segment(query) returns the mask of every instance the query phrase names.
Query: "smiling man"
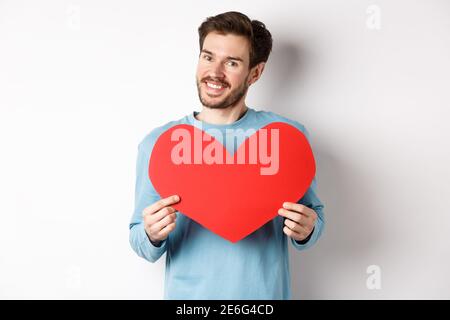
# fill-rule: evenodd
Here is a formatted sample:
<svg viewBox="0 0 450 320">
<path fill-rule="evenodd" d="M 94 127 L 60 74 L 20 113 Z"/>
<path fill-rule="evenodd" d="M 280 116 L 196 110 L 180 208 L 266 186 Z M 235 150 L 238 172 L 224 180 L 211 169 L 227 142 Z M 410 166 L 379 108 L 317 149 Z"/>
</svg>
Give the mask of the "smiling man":
<svg viewBox="0 0 450 320">
<path fill-rule="evenodd" d="M 311 247 L 321 235 L 324 226 L 323 205 L 316 194 L 316 178 L 311 184 L 304 196 L 296 202 L 281 203 L 276 217 L 237 243 L 233 243 L 216 235 L 171 206 L 183 200 L 177 194 L 161 199 L 148 176 L 149 162 L 155 143 L 164 132 L 176 125 L 187 124 L 209 132 L 226 147 L 230 153 L 235 153 L 239 143 L 228 144 L 229 139 L 243 141 L 248 132 L 254 132 L 273 122 L 282 122 L 290 124 L 299 130 L 309 139 L 308 133 L 302 124 L 272 112 L 258 111 L 246 105 L 245 100 L 248 88 L 260 78 L 267 62 L 272 48 L 272 36 L 263 23 L 256 20 L 251 20 L 244 14 L 237 12 L 227 12 L 206 19 L 198 28 L 200 49 L 196 78 L 198 94 L 202 107 L 201 113 L 194 111 L 181 119 L 169 122 L 151 131 L 139 144 L 136 172 L 135 199 L 135 208 L 130 225 L 130 245 L 139 256 L 153 263 L 166 253 L 165 299 L 290 299 L 291 295 L 288 244 L 292 244 L 296 249 L 301 250 Z"/>
</svg>

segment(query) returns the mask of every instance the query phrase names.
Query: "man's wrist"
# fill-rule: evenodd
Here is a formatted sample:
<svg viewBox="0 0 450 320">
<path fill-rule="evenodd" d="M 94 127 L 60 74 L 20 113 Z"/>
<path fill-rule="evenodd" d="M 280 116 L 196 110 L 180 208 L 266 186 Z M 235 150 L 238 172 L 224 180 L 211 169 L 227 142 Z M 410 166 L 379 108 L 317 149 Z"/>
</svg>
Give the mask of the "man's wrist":
<svg viewBox="0 0 450 320">
<path fill-rule="evenodd" d="M 315 229 L 315 226 L 310 233 L 305 239 L 301 240 L 296 240 L 297 243 L 303 245 L 307 243 L 310 239 L 311 238 L 313 233 Z"/>
<path fill-rule="evenodd" d="M 146 234 L 148 239 L 152 245 L 156 247 L 160 247 L 161 246 L 163 241 L 153 241 L 150 236 L 145 229 L 144 227 L 144 230 Z"/>
<path fill-rule="evenodd" d="M 162 241 L 159 241 L 155 242 L 150 239 L 149 239 L 153 246 L 158 247 L 160 247 L 162 243 Z"/>
</svg>

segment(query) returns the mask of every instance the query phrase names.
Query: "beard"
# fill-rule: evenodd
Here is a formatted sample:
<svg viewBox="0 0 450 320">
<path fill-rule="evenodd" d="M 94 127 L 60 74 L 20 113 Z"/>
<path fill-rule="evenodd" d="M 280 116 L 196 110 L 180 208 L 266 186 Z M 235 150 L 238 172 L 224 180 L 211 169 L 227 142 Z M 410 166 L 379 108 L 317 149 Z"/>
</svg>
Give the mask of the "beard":
<svg viewBox="0 0 450 320">
<path fill-rule="evenodd" d="M 222 97 L 220 101 L 214 103 L 206 101 L 202 96 L 202 89 L 201 87 L 205 80 L 208 80 L 208 78 L 204 79 L 200 82 L 196 80 L 199 98 L 203 106 L 213 109 L 223 109 L 235 106 L 242 98 L 246 94 L 249 87 L 247 84 L 247 81 L 249 76 L 248 74 L 243 82 L 239 87 L 232 90 L 227 96 Z M 227 83 L 224 84 L 229 87 Z M 204 95 L 207 95 L 206 91 Z"/>
</svg>

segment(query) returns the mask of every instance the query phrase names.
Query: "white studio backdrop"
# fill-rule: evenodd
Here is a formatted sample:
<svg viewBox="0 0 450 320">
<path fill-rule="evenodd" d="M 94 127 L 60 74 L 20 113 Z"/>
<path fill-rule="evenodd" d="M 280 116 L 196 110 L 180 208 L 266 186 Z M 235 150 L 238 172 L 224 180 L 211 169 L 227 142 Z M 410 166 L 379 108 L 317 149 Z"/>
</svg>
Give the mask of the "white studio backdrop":
<svg viewBox="0 0 450 320">
<path fill-rule="evenodd" d="M 303 253 L 290 249 L 293 299 L 441 299 L 450 299 L 450 152 L 449 148 L 450 130 L 450 2 L 445 0 L 411 1 L 364 0 L 268 1 L 86 1 L 0 1 L 0 298 L 63 299 L 162 299 L 165 257 L 152 265 L 136 255 L 128 244 L 128 224 L 133 210 L 135 169 L 138 142 L 153 128 L 200 109 L 194 80 L 199 47 L 197 28 L 206 17 L 233 9 L 266 23 L 274 38 L 273 51 L 262 77 L 249 91 L 247 102 L 253 108 L 277 112 L 303 123 L 309 131 L 317 163 L 318 193 L 325 205 L 326 229 L 316 246 Z"/>
</svg>

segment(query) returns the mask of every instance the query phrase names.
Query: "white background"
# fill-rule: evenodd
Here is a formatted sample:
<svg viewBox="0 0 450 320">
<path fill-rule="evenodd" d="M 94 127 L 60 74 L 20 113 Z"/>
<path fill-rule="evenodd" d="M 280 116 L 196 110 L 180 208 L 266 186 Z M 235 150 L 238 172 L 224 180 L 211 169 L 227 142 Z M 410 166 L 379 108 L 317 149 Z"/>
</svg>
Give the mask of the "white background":
<svg viewBox="0 0 450 320">
<path fill-rule="evenodd" d="M 128 242 L 128 224 L 133 210 L 135 167 L 138 143 L 154 127 L 201 109 L 194 81 L 198 50 L 197 28 L 206 17 L 230 10 L 240 11 L 266 24 L 275 39 L 273 51 L 261 80 L 250 88 L 247 104 L 253 108 L 274 111 L 303 123 L 310 132 L 318 167 L 318 193 L 325 205 L 326 229 L 318 244 L 306 252 L 291 251 L 293 299 L 338 299 L 450 298 L 450 174 L 449 127 L 450 81 L 450 1 L 332 1 L 146 1 L 0 1 L 0 298 L 115 298 L 161 299 L 163 294 L 165 258 L 152 265 L 134 254 Z M 382 288 L 371 290 L 366 286 L 369 265 L 380 266 Z"/>
</svg>

